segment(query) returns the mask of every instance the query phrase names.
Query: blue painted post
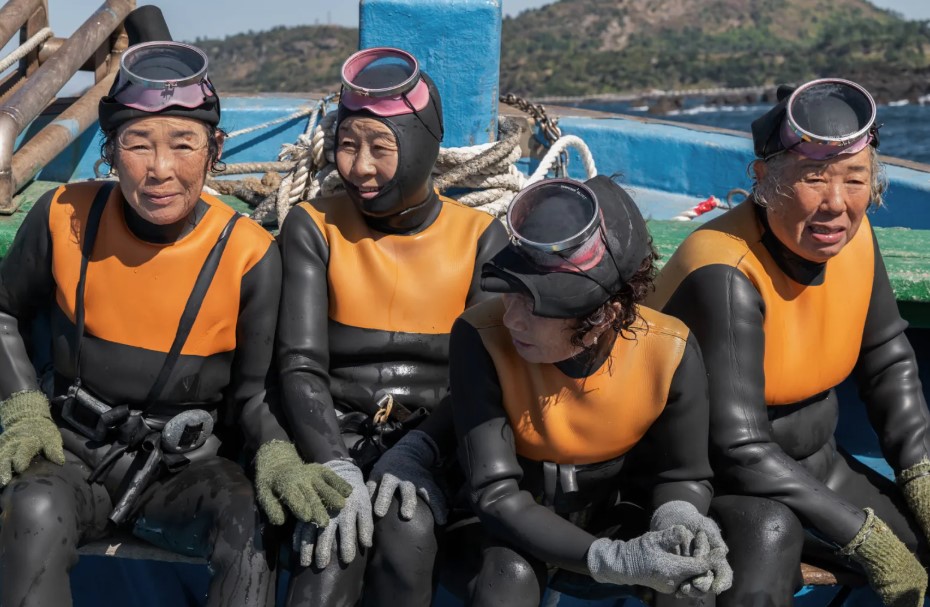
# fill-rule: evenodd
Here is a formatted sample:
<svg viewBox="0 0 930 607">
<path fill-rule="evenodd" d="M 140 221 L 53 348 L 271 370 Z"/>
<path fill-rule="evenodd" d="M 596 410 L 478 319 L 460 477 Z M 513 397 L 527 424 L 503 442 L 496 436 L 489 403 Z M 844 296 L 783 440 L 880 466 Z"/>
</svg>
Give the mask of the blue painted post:
<svg viewBox="0 0 930 607">
<path fill-rule="evenodd" d="M 497 139 L 501 25 L 501 0 L 360 0 L 360 47 L 392 46 L 411 52 L 437 84 L 443 101 L 445 134 L 443 147 L 457 147 L 491 142 Z"/>
</svg>

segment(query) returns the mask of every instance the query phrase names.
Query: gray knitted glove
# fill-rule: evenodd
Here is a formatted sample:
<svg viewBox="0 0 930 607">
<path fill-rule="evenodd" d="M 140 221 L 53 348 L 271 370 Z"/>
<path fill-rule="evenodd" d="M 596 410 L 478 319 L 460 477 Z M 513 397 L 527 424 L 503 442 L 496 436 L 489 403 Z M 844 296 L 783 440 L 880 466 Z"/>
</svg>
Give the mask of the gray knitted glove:
<svg viewBox="0 0 930 607">
<path fill-rule="evenodd" d="M 686 597 L 697 598 L 709 592 L 720 594 L 732 586 L 733 572 L 726 559 L 728 548 L 722 537 L 718 526 L 712 519 L 701 514 L 691 503 L 684 501 L 671 501 L 660 506 L 653 515 L 650 530 L 660 530 L 669 528 L 675 525 L 682 525 L 696 535 L 695 547 L 690 554 L 694 556 L 706 556 L 711 564 L 710 569 L 704 574 L 686 582 L 678 589 L 678 593 Z M 697 541 L 697 536 L 703 534 L 706 538 L 706 543 Z"/>
<path fill-rule="evenodd" d="M 332 517 L 328 525 L 321 527 L 311 524 L 297 524 L 293 538 L 294 550 L 299 553 L 301 567 L 313 565 L 321 569 L 328 566 L 336 538 L 338 534 L 339 560 L 343 563 L 351 563 L 357 554 L 357 543 L 367 548 L 372 547 L 373 523 L 371 502 L 361 470 L 351 461 L 337 459 L 322 464 L 332 470 L 352 487 L 351 493 L 346 499 L 344 506 L 337 516 Z"/>
<path fill-rule="evenodd" d="M 438 447 L 429 435 L 419 430 L 411 430 L 399 442 L 382 455 L 373 468 L 367 484 L 370 495 L 373 499 L 373 511 L 376 516 L 383 517 L 388 513 L 395 492 L 399 492 L 400 502 L 399 516 L 404 520 L 409 520 L 413 517 L 417 504 L 417 494 L 430 506 L 435 523 L 443 526 L 447 521 L 448 508 L 445 496 L 436 482 L 432 470 L 439 458 Z"/>
<path fill-rule="evenodd" d="M 16 393 L 0 403 L 0 424 L 2 428 L 0 435 L 0 487 L 6 486 L 12 479 L 14 473 L 20 474 L 26 471 L 35 456 L 41 454 L 48 460 L 62 466 L 65 460 L 61 433 L 51 416 L 48 399 L 42 392 L 31 390 Z"/>
<path fill-rule="evenodd" d="M 695 536 L 683 526 L 677 525 L 660 531 L 651 531 L 628 541 L 603 538 L 593 542 L 587 553 L 587 564 L 591 576 L 596 582 L 624 585 L 637 585 L 649 587 L 666 594 L 671 594 L 691 578 L 705 574 L 711 567 L 707 556 L 683 556 L 691 551 L 690 547 Z"/>
</svg>

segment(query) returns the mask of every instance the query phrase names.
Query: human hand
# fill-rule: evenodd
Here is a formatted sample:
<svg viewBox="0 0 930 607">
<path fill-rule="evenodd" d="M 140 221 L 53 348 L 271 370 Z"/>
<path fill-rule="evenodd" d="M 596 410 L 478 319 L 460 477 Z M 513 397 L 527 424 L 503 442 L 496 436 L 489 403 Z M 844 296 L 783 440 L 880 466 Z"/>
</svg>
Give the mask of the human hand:
<svg viewBox="0 0 930 607">
<path fill-rule="evenodd" d="M 395 445 L 382 455 L 374 466 L 367 482 L 368 491 L 373 501 L 373 511 L 376 516 L 383 517 L 387 514 L 395 493 L 399 492 L 400 506 L 399 513 L 402 520 L 409 520 L 414 516 L 418 495 L 429 506 L 436 524 L 443 525 L 447 522 L 448 508 L 446 498 L 436 481 L 432 470 L 438 459 L 438 448 L 432 438 L 424 432 L 417 430 L 411 430 Z"/>
<path fill-rule="evenodd" d="M 588 550 L 587 563 L 590 574 L 595 581 L 624 585 L 642 585 L 667 594 L 675 592 L 681 585 L 695 577 L 703 575 L 710 569 L 710 563 L 707 556 L 691 556 L 684 554 L 692 552 L 690 547 L 695 538 L 693 533 L 680 524 L 660 531 L 651 531 L 627 541 L 604 538 L 596 540 Z"/>
<path fill-rule="evenodd" d="M 300 555 L 300 565 L 305 566 L 313 565 L 321 569 L 328 566 L 335 543 L 338 535 L 339 560 L 344 563 L 351 563 L 356 556 L 358 544 L 369 549 L 372 545 L 373 531 L 373 522 L 371 500 L 361 471 L 352 461 L 336 459 L 323 464 L 351 486 L 351 492 L 347 497 L 343 509 L 324 526 L 312 525 L 298 525 L 294 535 L 294 548 Z"/>
<path fill-rule="evenodd" d="M 281 525 L 286 521 L 285 506 L 301 521 L 324 525 L 330 521 L 329 513 L 343 508 L 353 488 L 337 474 L 322 464 L 305 463 L 292 443 L 273 439 L 260 447 L 255 459 L 255 483 L 257 500 L 273 525 Z"/>
<path fill-rule="evenodd" d="M 0 488 L 10 483 L 14 474 L 21 474 L 26 471 L 35 456 L 41 454 L 48 460 L 59 465 L 65 464 L 65 458 L 61 433 L 51 416 L 48 399 L 42 392 L 32 390 L 15 393 L 0 404 L 0 424 L 2 428 L 0 435 Z"/>
<path fill-rule="evenodd" d="M 710 518 L 701 514 L 692 503 L 684 501 L 672 501 L 661 505 L 653 515 L 650 526 L 650 530 L 663 530 L 680 524 L 695 535 L 694 547 L 691 552 L 691 556 L 706 557 L 710 563 L 710 569 L 704 574 L 686 582 L 678 589 L 678 593 L 686 597 L 698 597 L 710 592 L 718 595 L 732 586 L 733 572 L 726 559 L 728 548 L 723 539 L 718 525 Z"/>
<path fill-rule="evenodd" d="M 925 459 L 903 471 L 898 478 L 898 482 L 910 510 L 924 534 L 925 540 L 930 541 L 930 460 Z"/>
<path fill-rule="evenodd" d="M 927 573 L 916 558 L 886 524 L 876 516 L 871 508 L 866 508 L 866 521 L 853 540 L 839 551 L 840 555 L 849 556 L 864 568 L 870 585 L 880 597 L 886 607 L 921 607 L 924 602 L 924 595 L 928 582 Z"/>
</svg>

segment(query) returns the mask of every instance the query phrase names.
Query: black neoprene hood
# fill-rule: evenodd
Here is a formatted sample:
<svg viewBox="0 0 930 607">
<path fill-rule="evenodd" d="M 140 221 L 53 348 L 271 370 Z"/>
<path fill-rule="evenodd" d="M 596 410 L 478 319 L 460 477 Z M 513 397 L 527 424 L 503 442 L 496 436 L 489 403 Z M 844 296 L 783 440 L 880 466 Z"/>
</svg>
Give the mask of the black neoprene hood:
<svg viewBox="0 0 930 607">
<path fill-rule="evenodd" d="M 482 267 L 481 288 L 489 292 L 507 293 L 512 292 L 525 294 L 533 300 L 533 313 L 538 316 L 554 318 L 582 318 L 594 311 L 622 288 L 636 273 L 652 250 L 650 236 L 644 220 L 637 206 L 626 191 L 606 176 L 597 176 L 585 182 L 597 197 L 604 220 L 604 228 L 596 236 L 606 238 L 606 253 L 597 265 L 585 272 L 555 271 L 540 268 L 521 252 L 520 245 L 509 244 Z M 544 218 L 552 222 L 560 222 L 559 216 Z"/>
<path fill-rule="evenodd" d="M 213 126 L 219 125 L 221 113 L 219 97 L 215 93 L 205 99 L 204 103 L 197 107 L 169 106 L 157 111 L 147 111 L 125 106 L 114 98 L 122 85 L 116 80 L 107 95 L 101 98 L 98 107 L 98 116 L 101 129 L 105 132 L 113 131 L 122 124 L 133 119 L 152 116 L 173 116 L 191 118 Z M 145 5 L 134 10 L 127 16 L 124 23 L 130 46 L 145 42 L 165 42 L 172 41 L 172 37 L 160 9 L 153 5 Z"/>
<path fill-rule="evenodd" d="M 360 196 L 358 190 L 346 177 L 340 173 L 348 195 L 363 212 L 376 216 L 389 216 L 400 212 L 425 202 L 422 192 L 431 193 L 431 173 L 438 157 L 443 130 L 442 104 L 438 90 L 430 77 L 421 70 L 420 75 L 429 88 L 430 102 L 418 112 L 386 117 L 378 116 L 364 109 L 352 110 L 341 104 L 338 108 L 336 128 L 338 149 L 338 128 L 347 118 L 358 116 L 376 120 L 384 124 L 394 133 L 397 144 L 398 162 L 395 174 L 374 199 L 365 199 Z"/>
</svg>

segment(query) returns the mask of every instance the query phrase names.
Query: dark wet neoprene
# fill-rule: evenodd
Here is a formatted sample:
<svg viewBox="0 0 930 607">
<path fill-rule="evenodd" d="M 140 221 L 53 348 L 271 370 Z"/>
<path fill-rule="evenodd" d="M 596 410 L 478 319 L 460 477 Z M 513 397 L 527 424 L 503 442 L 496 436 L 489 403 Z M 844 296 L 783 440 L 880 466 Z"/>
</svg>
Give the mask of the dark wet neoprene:
<svg viewBox="0 0 930 607">
<path fill-rule="evenodd" d="M 674 500 L 690 501 L 701 511 L 706 511 L 711 495 L 708 480 L 710 473 L 705 444 L 699 439 L 707 423 L 707 395 L 693 387 L 704 385 L 704 370 L 696 340 L 689 336 L 681 359 L 670 383 L 665 409 L 631 450 L 611 462 L 574 466 L 578 490 L 575 499 L 566 499 L 564 488 L 557 490 L 553 505 L 543 506 L 544 464 L 517 456 L 513 429 L 502 402 L 503 395 L 496 368 L 476 328 L 460 319 L 453 327 L 450 354 L 450 376 L 461 465 L 465 468 L 473 508 L 492 539 L 483 548 L 483 563 L 478 576 L 469 583 L 472 605 L 528 605 L 539 596 L 533 589 L 543 582 L 534 572 L 545 572 L 547 565 L 587 575 L 586 552 L 602 528 L 589 527 L 590 519 L 606 506 L 605 487 L 620 494 L 622 501 L 635 503 L 650 514 L 660 504 Z M 620 534 L 630 538 L 646 529 L 639 525 L 630 535 L 629 520 L 613 520 L 610 525 L 624 527 Z M 567 361 L 555 365 L 569 377 L 577 376 L 578 367 Z M 496 597 L 506 597 L 514 603 L 497 602 Z M 594 372 L 601 365 L 592 365 L 584 376 Z"/>
<path fill-rule="evenodd" d="M 763 366 L 765 304 L 758 290 L 740 270 L 724 264 L 702 266 L 683 278 L 663 310 L 684 320 L 698 338 L 709 373 L 711 402 L 711 451 L 716 474 L 715 483 L 718 494 L 739 494 L 776 500 L 835 548 L 850 542 L 865 520 L 862 508 L 870 505 L 911 549 L 925 548 L 901 501 L 887 496 L 899 493 L 889 483 L 852 462 L 836 448 L 833 434 L 837 424 L 838 404 L 833 389 L 794 405 L 765 406 Z M 906 323 L 901 319 L 877 243 L 872 234 L 875 270 L 859 358 L 853 373 L 886 457 L 894 470 L 905 470 L 930 454 L 930 420 L 919 381 L 914 353 L 904 334 Z M 738 516 L 738 498 L 713 501 L 732 551 L 743 557 L 733 559 L 734 587 L 718 599 L 721 605 L 791 605 L 791 588 L 782 582 L 797 568 L 798 524 L 783 525 L 783 535 L 761 532 L 761 526 Z M 762 240 L 784 273 L 803 284 L 822 283 L 822 271 L 794 260 L 774 238 Z M 782 555 L 777 565 L 757 567 L 762 555 Z"/>
<path fill-rule="evenodd" d="M 0 569 L 4 605 L 70 605 L 67 573 L 76 561 L 77 545 L 107 534 L 106 521 L 117 489 L 133 460 L 120 461 L 100 484 L 85 482 L 101 449 L 93 448 L 57 417 L 65 442 L 68 462 L 62 468 L 38 458 L 24 475 L 15 478 L 2 494 L 5 525 L 0 532 Z M 209 558 L 214 572 L 208 605 L 268 605 L 272 599 L 272 578 L 261 537 L 262 530 L 251 483 L 240 466 L 219 456 L 207 455 L 176 474 L 161 474 L 141 497 L 133 532 L 167 548 Z M 257 256 L 246 274 L 220 278 L 237 283 L 239 304 L 234 326 L 236 350 L 207 356 L 183 354 L 151 415 L 167 416 L 186 406 L 216 411 L 219 421 L 216 434 L 233 439 L 238 424 L 248 446 L 253 448 L 272 438 L 287 439 L 266 399 L 265 383 L 271 358 L 275 318 L 267 312 L 277 307 L 280 284 L 280 259 L 275 245 L 255 226 L 241 222 L 238 244 L 228 247 L 223 257 L 228 263 L 239 255 Z M 5 329 L 0 338 L 0 396 L 36 388 L 35 372 L 17 326 L 55 300 L 56 284 L 52 271 L 55 237 L 49 225 L 52 206 L 72 197 L 78 206 L 90 185 L 79 185 L 60 190 L 58 203 L 53 191 L 40 199 L 28 215 L 0 269 L 0 318 Z M 81 367 L 83 385 L 106 401 L 140 407 L 165 353 L 104 339 L 87 332 L 82 350 Z M 59 305 L 52 304 L 53 361 L 60 388 L 68 384 L 73 363 L 74 325 Z M 128 250 L 145 249 L 144 242 L 171 241 L 168 230 L 181 240 L 218 224 L 202 220 L 211 213 L 228 214 L 201 201 L 194 216 L 201 222 L 185 227 L 170 226 L 165 234 L 152 225 L 142 232 L 128 214 L 126 224 L 137 240 L 126 244 Z M 102 229 L 96 242 L 102 247 L 113 245 L 115 231 Z M 107 203 L 111 213 L 115 212 L 121 196 L 117 195 Z M 166 299 L 187 297 L 187 293 L 166 293 Z M 88 315 L 95 313 L 88 298 Z M 166 319 L 157 326 L 172 326 Z"/>
<path fill-rule="evenodd" d="M 332 246 L 308 210 L 321 209 L 329 228 L 347 236 L 342 243 L 353 249 L 355 229 L 365 230 L 362 239 L 422 238 L 449 240 L 442 230 L 464 230 L 465 225 L 438 219 L 441 212 L 473 213 L 462 208 L 442 208 L 456 203 L 445 202 L 431 193 L 426 202 L 399 216 L 376 218 L 360 214 L 345 225 L 332 225 L 328 209 L 342 205 L 343 210 L 355 208 L 352 200 L 345 195 L 305 208 L 295 208 L 288 216 L 279 235 L 285 277 L 279 325 L 278 350 L 283 402 L 298 449 L 307 460 L 323 462 L 349 455 L 335 411 L 373 413 L 378 390 L 390 392 L 411 411 L 421 407 L 432 412 L 418 428 L 430 434 L 447 456 L 453 452 L 454 437 L 449 406 L 438 407 L 448 391 L 448 331 L 422 333 L 354 326 L 330 318 L 332 286 L 330 251 Z M 400 523 L 394 506 L 387 516 L 375 522 L 375 547 L 360 555 L 347 567 L 340 564 L 335 554 L 326 572 L 310 568 L 296 570 L 289 593 L 289 605 L 352 605 L 365 576 L 365 605 L 387 600 L 392 604 L 427 605 L 431 594 L 433 565 L 437 542 L 429 508 L 420 501 L 413 521 Z M 432 297 L 448 299 L 444 294 L 459 289 L 463 295 L 459 311 L 483 299 L 479 286 L 480 267 L 507 242 L 502 224 L 474 215 L 487 226 L 477 233 L 473 260 L 455 260 L 470 265 L 466 285 L 452 284 L 443 271 L 443 257 L 463 253 L 444 249 L 417 253 L 431 259 L 430 272 L 418 277 L 418 306 L 429 307 Z M 369 300 L 371 306 L 389 306 L 389 300 Z M 410 315 L 410 310 L 397 310 L 397 316 Z M 351 277 L 354 282 L 366 280 L 357 274 Z M 366 572 L 365 556 L 371 563 Z"/>
</svg>

